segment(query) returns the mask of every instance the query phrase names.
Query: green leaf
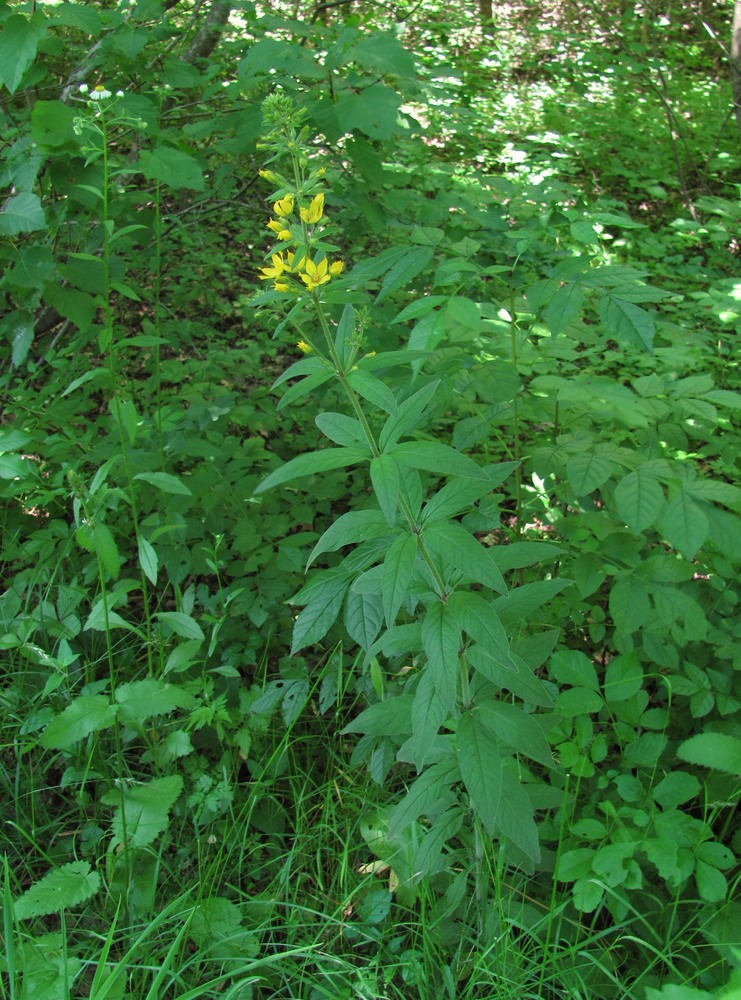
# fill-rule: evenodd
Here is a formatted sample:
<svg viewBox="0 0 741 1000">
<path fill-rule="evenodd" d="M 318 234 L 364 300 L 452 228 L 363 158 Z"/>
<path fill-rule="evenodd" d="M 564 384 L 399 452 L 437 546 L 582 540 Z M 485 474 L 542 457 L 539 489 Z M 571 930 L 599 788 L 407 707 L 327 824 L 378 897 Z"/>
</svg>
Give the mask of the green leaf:
<svg viewBox="0 0 741 1000">
<path fill-rule="evenodd" d="M 364 398 L 389 414 L 395 415 L 397 411 L 396 399 L 391 391 L 383 381 L 369 371 L 359 369 L 349 373 L 347 380 L 352 389 Z"/>
<path fill-rule="evenodd" d="M 396 122 L 401 99 L 397 91 L 390 88 L 381 83 L 376 83 L 356 94 L 349 90 L 343 90 L 333 107 L 338 127 L 341 133 L 357 130 L 372 139 L 391 140 L 397 127 Z M 295 70 L 291 70 L 291 76 L 295 76 Z"/>
<path fill-rule="evenodd" d="M 25 17 L 19 14 L 12 14 L 4 23 L 0 32 L 0 85 L 4 85 L 10 93 L 14 94 L 28 69 L 35 60 L 39 43 L 46 33 L 46 25 L 43 16 Z"/>
<path fill-rule="evenodd" d="M 100 888 L 101 879 L 97 872 L 91 871 L 91 865 L 85 861 L 75 861 L 64 864 L 50 872 L 28 889 L 14 904 L 14 912 L 17 919 L 24 920 L 58 913 L 77 906 L 91 898 Z"/>
<path fill-rule="evenodd" d="M 509 644 L 505 631 L 491 603 L 475 592 L 455 592 L 448 601 L 449 612 L 460 627 L 496 662 L 510 671 L 517 673 L 518 669 L 510 657 Z"/>
<path fill-rule="evenodd" d="M 635 695 L 642 687 L 644 678 L 643 668 L 637 654 L 631 652 L 614 657 L 609 663 L 605 672 L 604 687 L 605 698 L 608 704 L 629 699 Z"/>
<path fill-rule="evenodd" d="M 117 708 L 101 695 L 82 695 L 69 704 L 62 713 L 54 718 L 46 728 L 39 741 L 41 746 L 48 749 L 68 750 L 92 733 L 110 727 L 116 719 Z"/>
<path fill-rule="evenodd" d="M 285 391 L 278 403 L 277 408 L 279 412 L 301 399 L 332 379 L 334 374 L 323 369 L 321 372 L 313 375 L 308 375 L 292 385 Z"/>
<path fill-rule="evenodd" d="M 545 313 L 545 320 L 554 338 L 580 313 L 584 300 L 584 293 L 581 287 L 575 283 L 567 283 L 558 289 L 550 300 Z"/>
<path fill-rule="evenodd" d="M 592 848 L 577 848 L 563 852 L 559 857 L 555 875 L 557 881 L 571 882 L 590 873 L 592 869 L 592 864 L 596 851 Z"/>
<path fill-rule="evenodd" d="M 156 585 L 158 572 L 158 557 L 156 551 L 149 541 L 141 535 L 138 540 L 138 552 L 139 562 L 142 569 L 146 576 L 153 585 Z"/>
<path fill-rule="evenodd" d="M 400 484 L 399 468 L 393 456 L 387 454 L 383 454 L 372 459 L 370 466 L 370 476 L 373 489 L 386 521 L 388 525 L 394 525 L 399 496 Z"/>
<path fill-rule="evenodd" d="M 15 312 L 11 321 L 12 325 L 11 340 L 11 360 L 14 367 L 19 367 L 25 362 L 34 339 L 35 327 L 34 318 L 29 314 Z"/>
<path fill-rule="evenodd" d="M 457 621 L 448 609 L 448 604 L 438 601 L 431 605 L 422 622 L 422 641 L 427 661 L 426 673 L 433 679 L 434 685 L 448 713 L 452 713 L 455 708 L 458 677 L 459 655 L 461 643 L 461 631 Z"/>
<path fill-rule="evenodd" d="M 350 589 L 347 593 L 345 616 L 345 626 L 350 637 L 364 650 L 368 653 L 380 631 L 383 621 L 383 611 L 382 602 L 379 596 L 375 594 L 359 594 Z"/>
<path fill-rule="evenodd" d="M 525 790 L 514 775 L 504 768 L 502 775 L 502 789 L 501 798 L 506 807 L 499 810 L 496 822 L 500 833 L 515 845 L 525 856 L 535 863 L 539 863 L 541 855 L 538 839 L 538 832 L 534 817 L 533 807 Z"/>
<path fill-rule="evenodd" d="M 403 76 L 411 79 L 415 77 L 416 69 L 414 58 L 393 33 L 379 31 L 375 33 L 362 36 L 358 42 L 342 53 L 340 65 L 347 65 L 353 63 L 369 71 L 382 75 Z"/>
<path fill-rule="evenodd" d="M 387 296 L 408 283 L 415 277 L 429 264 L 434 254 L 434 248 L 427 246 L 420 246 L 409 249 L 399 261 L 389 270 L 384 279 L 380 290 L 376 298 L 376 304 L 380 304 Z"/>
<path fill-rule="evenodd" d="M 394 623 L 397 614 L 406 596 L 413 571 L 417 553 L 417 536 L 405 533 L 393 542 L 386 554 L 383 565 L 382 582 L 382 597 L 384 613 L 387 625 L 391 627 Z"/>
<path fill-rule="evenodd" d="M 320 538 L 311 553 L 307 562 L 307 570 L 319 555 L 325 552 L 333 552 L 348 544 L 356 544 L 384 537 L 388 534 L 388 523 L 382 512 L 377 510 L 347 511 L 333 522 Z"/>
<path fill-rule="evenodd" d="M 170 811 L 182 792 L 183 780 L 180 775 L 171 775 L 157 778 L 145 784 L 127 784 L 123 786 L 123 811 L 119 804 L 113 817 L 112 826 L 114 835 L 121 844 L 126 844 L 130 848 L 144 848 L 151 844 L 167 826 Z M 103 801 L 110 804 L 120 799 L 119 791 L 106 794 Z"/>
<path fill-rule="evenodd" d="M 205 641 L 205 636 L 198 622 L 189 615 L 183 612 L 158 612 L 154 615 L 158 620 L 164 622 L 172 632 L 181 637 L 187 639 Z"/>
<path fill-rule="evenodd" d="M 536 718 L 516 706 L 504 701 L 496 701 L 487 699 L 478 703 L 475 710 L 483 725 L 487 726 L 501 742 L 508 744 L 515 751 L 550 768 L 555 766 L 553 756 L 542 729 Z"/>
<path fill-rule="evenodd" d="M 428 384 L 398 405 L 396 414 L 388 418 L 379 436 L 379 445 L 382 451 L 386 451 L 389 445 L 396 443 L 400 437 L 414 429 L 420 421 L 425 409 L 439 387 L 439 379 Z"/>
<path fill-rule="evenodd" d="M 118 705 L 118 718 L 120 722 L 133 724 L 138 728 L 141 723 L 156 716 L 168 715 L 178 708 L 189 708 L 195 705 L 195 698 L 181 686 L 153 678 L 118 685 L 114 699 Z"/>
<path fill-rule="evenodd" d="M 294 624 L 291 651 L 292 656 L 305 647 L 319 642 L 326 634 L 337 618 L 350 582 L 348 576 L 342 572 L 322 578 L 322 583 L 313 590 L 310 601 L 298 616 Z"/>
<path fill-rule="evenodd" d="M 652 790 L 652 797 L 666 810 L 675 808 L 691 800 L 699 794 L 701 787 L 700 783 L 695 776 L 684 771 L 675 770 L 666 775 Z"/>
<path fill-rule="evenodd" d="M 726 899 L 728 892 L 728 884 L 724 875 L 716 868 L 697 859 L 695 871 L 695 879 L 700 897 L 708 903 L 718 903 Z"/>
<path fill-rule="evenodd" d="M 665 503 L 664 493 L 660 483 L 651 469 L 640 466 L 635 470 L 629 473 L 617 484 L 614 495 L 618 514 L 633 532 L 638 533 L 646 529 L 655 522 Z"/>
<path fill-rule="evenodd" d="M 406 737 L 412 732 L 411 714 L 413 695 L 409 694 L 403 694 L 380 701 L 366 709 L 342 730 L 342 734 L 355 733 L 366 734 L 372 736 Z"/>
<path fill-rule="evenodd" d="M 159 181 L 172 188 L 177 189 L 181 188 L 200 191 L 204 190 L 204 179 L 202 170 L 197 160 L 188 154 L 170 146 L 160 146 L 151 151 L 142 151 L 139 162 L 142 172 L 147 179 Z"/>
<path fill-rule="evenodd" d="M 359 421 L 344 414 L 331 412 L 322 412 L 314 419 L 318 428 L 325 436 L 338 445 L 353 447 L 368 447 L 362 426 Z"/>
<path fill-rule="evenodd" d="M 455 567 L 463 576 L 492 589 L 501 594 L 507 594 L 507 587 L 500 570 L 494 561 L 490 550 L 486 548 L 473 536 L 463 528 L 453 522 L 434 522 L 423 530 L 423 541 L 443 562 Z"/>
<path fill-rule="evenodd" d="M 677 750 L 677 756 L 686 762 L 717 770 L 733 775 L 741 775 L 741 739 L 735 736 L 721 733 L 706 732 L 692 737 L 680 744 Z"/>
<path fill-rule="evenodd" d="M 435 441 L 411 441 L 394 445 L 387 453 L 392 455 L 399 461 L 414 468 L 435 472 L 441 475 L 456 476 L 480 480 L 488 479 L 485 471 L 469 458 L 451 447 Z"/>
<path fill-rule="evenodd" d="M 687 492 L 680 492 L 668 502 L 661 513 L 658 525 L 665 539 L 688 560 L 692 560 L 707 538 L 709 531 L 709 522 L 704 512 Z"/>
<path fill-rule="evenodd" d="M 556 698 L 556 711 L 569 718 L 581 715 L 599 712 L 603 706 L 603 701 L 598 692 L 588 688 L 574 687 L 561 691 Z"/>
<path fill-rule="evenodd" d="M 575 650 L 559 650 L 552 655 L 550 662 L 550 671 L 556 681 L 563 685 L 579 686 L 588 688 L 594 691 L 598 691 L 599 685 L 596 669 L 593 663 L 585 654 Z"/>
<path fill-rule="evenodd" d="M 404 796 L 392 810 L 389 821 L 389 833 L 393 835 L 403 830 L 420 817 L 433 812 L 456 776 L 457 767 L 454 760 L 446 760 L 431 765 L 414 781 Z"/>
<path fill-rule="evenodd" d="M 180 478 L 170 474 L 162 472 L 143 472 L 135 475 L 133 479 L 144 481 L 154 486 L 161 491 L 169 494 L 190 496 L 192 493 L 188 486 L 184 484 Z"/>
<path fill-rule="evenodd" d="M 367 453 L 358 449 L 342 448 L 329 448 L 300 455 L 286 463 L 270 474 L 256 487 L 255 494 L 259 494 L 291 480 L 313 475 L 317 473 L 351 466 L 367 460 Z"/>
<path fill-rule="evenodd" d="M 497 740 L 488 728 L 482 722 L 476 712 L 466 712 L 459 718 L 456 731 L 456 745 L 461 776 L 474 808 L 484 827 L 490 835 L 496 830 L 502 790 L 502 763 Z"/>
<path fill-rule="evenodd" d="M 508 626 L 524 619 L 530 618 L 535 612 L 563 590 L 571 585 L 572 581 L 565 579 L 555 579 L 538 581 L 520 586 L 510 590 L 506 596 L 496 598 L 493 603 L 493 607 L 504 626 Z M 501 568 L 500 554 L 507 558 L 507 549 L 514 548 L 517 543 L 512 545 L 495 547 L 492 551 L 497 562 Z"/>
<path fill-rule="evenodd" d="M 584 452 L 573 456 L 566 462 L 566 472 L 569 484 L 577 497 L 584 497 L 598 489 L 608 480 L 615 470 L 616 466 L 611 460 L 598 452 Z"/>
<path fill-rule="evenodd" d="M 486 479 L 475 480 L 455 478 L 448 482 L 426 502 L 422 515 L 422 522 L 425 524 L 440 520 L 446 520 L 468 509 L 473 503 L 498 486 L 517 468 L 517 462 L 488 466 L 482 470 L 486 475 Z M 496 562 L 501 566 L 500 559 Z M 506 546 L 507 550 L 513 546 Z"/>
<path fill-rule="evenodd" d="M 570 233 L 576 241 L 585 245 L 599 245 L 599 238 L 592 225 L 588 220 L 578 220 L 570 224 Z"/>
<path fill-rule="evenodd" d="M 649 353 L 653 353 L 653 341 L 655 334 L 655 325 L 652 316 L 639 306 L 613 294 L 607 294 L 599 300 L 599 311 L 602 321 L 608 332 L 620 340 L 642 347 Z"/>
<path fill-rule="evenodd" d="M 398 751 L 398 759 L 413 763 L 419 773 L 433 747 L 435 738 L 442 724 L 448 716 L 449 711 L 435 685 L 435 679 L 431 673 L 425 671 L 420 679 L 414 694 L 411 713 L 412 727 L 412 735 Z"/>
<path fill-rule="evenodd" d="M 22 192 L 6 200 L 0 211 L 0 234 L 10 236 L 36 231 L 46 228 L 46 221 L 43 209 L 37 195 L 31 192 Z"/>
</svg>

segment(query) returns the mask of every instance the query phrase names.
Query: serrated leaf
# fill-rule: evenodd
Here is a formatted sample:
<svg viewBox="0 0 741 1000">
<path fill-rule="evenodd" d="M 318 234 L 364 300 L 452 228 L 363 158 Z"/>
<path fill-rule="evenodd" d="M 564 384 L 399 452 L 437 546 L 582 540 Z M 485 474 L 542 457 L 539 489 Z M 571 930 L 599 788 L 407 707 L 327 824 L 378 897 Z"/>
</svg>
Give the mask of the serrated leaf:
<svg viewBox="0 0 741 1000">
<path fill-rule="evenodd" d="M 255 495 L 259 494 L 291 480 L 313 475 L 322 472 L 351 466 L 367 459 L 367 453 L 358 449 L 342 448 L 329 448 L 300 455 L 286 463 L 270 474 L 255 488 Z"/>
<path fill-rule="evenodd" d="M 75 861 L 62 865 L 49 873 L 31 887 L 15 902 L 13 907 L 16 918 L 22 920 L 59 913 L 67 909 L 75 907 L 91 898 L 100 888 L 101 879 L 97 872 L 93 872 L 89 863 L 85 861 Z"/>
<path fill-rule="evenodd" d="M 566 462 L 566 472 L 569 484 L 577 497 L 584 497 L 598 489 L 608 480 L 615 470 L 615 464 L 609 459 L 597 452 L 585 452 L 573 456 Z"/>
<path fill-rule="evenodd" d="M 619 339 L 643 348 L 649 353 L 653 353 L 653 341 L 655 334 L 655 326 L 652 316 L 638 305 L 612 294 L 607 294 L 599 301 L 599 310 L 602 321 L 610 334 Z"/>
<path fill-rule="evenodd" d="M 456 731 L 456 745 L 461 776 L 474 808 L 484 827 L 490 835 L 494 833 L 497 826 L 502 789 L 502 762 L 497 740 L 488 728 L 482 724 L 475 712 L 466 712 L 459 718 Z"/>
<path fill-rule="evenodd" d="M 394 623 L 397 614 L 406 596 L 413 571 L 417 553 L 417 539 L 415 535 L 405 533 L 394 541 L 387 552 L 383 563 L 382 582 L 382 598 L 384 614 L 387 624 L 390 628 Z"/>
<path fill-rule="evenodd" d="M 82 695 L 69 704 L 63 712 L 51 721 L 39 740 L 41 746 L 48 749 L 68 750 L 92 733 L 109 727 L 114 723 L 118 710 L 103 695 Z"/>
<path fill-rule="evenodd" d="M 46 33 L 46 26 L 43 17 L 34 16 L 30 18 L 25 17 L 20 14 L 12 14 L 4 23 L 0 32 L 0 85 L 4 85 L 11 94 L 15 93 L 24 75 L 35 59 L 39 43 Z"/>
<path fill-rule="evenodd" d="M 665 539 L 688 560 L 692 559 L 705 542 L 709 532 L 709 522 L 706 515 L 687 493 L 681 491 L 667 503 L 660 515 L 658 525 Z"/>
<path fill-rule="evenodd" d="M 204 190 L 204 179 L 201 167 L 196 159 L 190 155 L 178 149 L 167 146 L 161 146 L 149 151 L 145 150 L 141 153 L 139 165 L 144 176 L 150 180 L 157 180 L 172 188 L 177 189 L 181 188 L 200 191 Z"/>
<path fill-rule="evenodd" d="M 550 300 L 545 313 L 545 320 L 553 336 L 557 336 L 579 313 L 584 301 L 584 293 L 581 287 L 575 283 L 567 283 L 558 289 Z"/>
<path fill-rule="evenodd" d="M 705 732 L 692 737 L 680 744 L 677 750 L 677 756 L 687 762 L 734 775 L 741 775 L 741 739 L 735 736 L 721 733 Z"/>
<path fill-rule="evenodd" d="M 15 236 L 21 233 L 33 232 L 46 228 L 46 221 L 44 211 L 37 195 L 26 191 L 9 198 L 0 209 L 0 234 L 8 236 Z"/>
<path fill-rule="evenodd" d="M 664 492 L 656 476 L 649 470 L 640 467 L 625 476 L 616 486 L 614 495 L 618 513 L 630 529 L 637 533 L 643 531 L 655 522 L 665 503 Z"/>
<path fill-rule="evenodd" d="M 114 814 L 112 825 L 114 835 L 122 844 L 126 844 L 131 848 L 142 848 L 151 844 L 167 826 L 170 811 L 182 792 L 183 780 L 180 775 L 171 775 L 157 778 L 145 784 L 123 785 L 123 811 L 120 805 Z"/>
<path fill-rule="evenodd" d="M 138 724 L 156 716 L 167 715 L 180 707 L 190 708 L 196 703 L 194 697 L 181 686 L 152 678 L 119 685 L 116 690 L 115 700 L 118 706 L 118 717 L 120 722 Z"/>
</svg>

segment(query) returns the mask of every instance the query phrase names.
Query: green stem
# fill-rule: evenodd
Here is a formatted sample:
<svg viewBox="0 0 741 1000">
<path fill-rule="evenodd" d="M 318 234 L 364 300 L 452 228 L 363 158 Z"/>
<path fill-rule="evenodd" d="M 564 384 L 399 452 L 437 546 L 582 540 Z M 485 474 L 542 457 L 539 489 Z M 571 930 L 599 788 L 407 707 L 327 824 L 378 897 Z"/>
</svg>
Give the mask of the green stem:
<svg viewBox="0 0 741 1000">
<path fill-rule="evenodd" d="M 512 423 L 513 435 L 513 445 L 512 449 L 514 459 L 517 463 L 515 470 L 515 485 L 516 517 L 515 530 L 517 537 L 521 535 L 522 515 L 522 482 L 519 413 L 519 401 L 516 393 L 513 399 L 513 419 Z M 517 369 L 517 316 L 515 308 L 515 297 L 513 289 L 510 298 L 510 328 L 511 360 L 514 368 Z"/>
</svg>

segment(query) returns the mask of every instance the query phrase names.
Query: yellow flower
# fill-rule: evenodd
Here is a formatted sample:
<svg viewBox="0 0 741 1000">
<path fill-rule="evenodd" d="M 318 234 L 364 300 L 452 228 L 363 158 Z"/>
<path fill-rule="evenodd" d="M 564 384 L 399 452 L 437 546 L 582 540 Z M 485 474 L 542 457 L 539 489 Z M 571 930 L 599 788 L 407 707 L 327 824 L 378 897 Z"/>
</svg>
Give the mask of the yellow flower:
<svg viewBox="0 0 741 1000">
<path fill-rule="evenodd" d="M 344 267 L 344 263 L 341 261 L 334 261 L 329 267 L 329 271 L 330 275 L 334 277 L 339 275 L 343 271 Z"/>
<path fill-rule="evenodd" d="M 290 287 L 288 283 L 283 281 L 275 281 L 274 285 L 274 289 L 279 292 L 286 292 L 290 291 Z"/>
<path fill-rule="evenodd" d="M 305 269 L 300 276 L 311 292 L 330 280 L 329 267 L 326 257 L 318 265 L 308 259 L 305 262 Z"/>
<path fill-rule="evenodd" d="M 301 219 L 308 224 L 313 224 L 318 222 L 322 217 L 324 209 L 324 194 L 319 192 L 312 200 L 308 209 L 302 207 L 300 210 Z"/>
<path fill-rule="evenodd" d="M 292 237 L 291 231 L 285 228 L 285 224 L 278 220 L 270 219 L 266 226 L 276 233 L 279 240 L 284 241 L 290 240 Z"/>
<path fill-rule="evenodd" d="M 273 267 L 266 267 L 261 269 L 260 279 L 263 280 L 273 279 L 277 280 L 286 271 L 290 270 L 290 264 L 287 266 L 282 253 L 274 253 L 271 258 Z"/>
<path fill-rule="evenodd" d="M 305 354 L 308 354 L 312 352 L 311 346 L 301 339 L 297 344 L 297 348 Z"/>
<path fill-rule="evenodd" d="M 277 180 L 276 175 L 272 171 L 264 170 L 259 170 L 259 176 L 269 181 L 274 182 Z"/>
<path fill-rule="evenodd" d="M 287 217 L 292 213 L 294 205 L 294 195 L 289 193 L 275 203 L 273 207 L 275 214 L 281 217 Z"/>
</svg>

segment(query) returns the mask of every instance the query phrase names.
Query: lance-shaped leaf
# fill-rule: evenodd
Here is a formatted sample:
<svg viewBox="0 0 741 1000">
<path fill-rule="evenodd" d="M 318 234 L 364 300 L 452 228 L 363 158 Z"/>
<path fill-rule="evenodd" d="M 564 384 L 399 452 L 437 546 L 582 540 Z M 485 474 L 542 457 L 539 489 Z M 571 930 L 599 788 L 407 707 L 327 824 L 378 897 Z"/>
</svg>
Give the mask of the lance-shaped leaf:
<svg viewBox="0 0 741 1000">
<path fill-rule="evenodd" d="M 511 658 L 507 636 L 492 604 L 475 592 L 456 592 L 449 600 L 448 605 L 451 613 L 461 628 L 490 656 L 503 667 L 516 673 L 519 670 Z"/>
<path fill-rule="evenodd" d="M 413 695 L 406 694 L 388 698 L 375 704 L 366 709 L 342 730 L 342 734 L 357 733 L 375 736 L 405 737 L 412 732 L 411 714 L 413 699 Z"/>
<path fill-rule="evenodd" d="M 476 712 L 482 723 L 490 728 L 499 741 L 507 744 L 514 750 L 551 768 L 554 768 L 554 760 L 549 746 L 544 736 L 543 730 L 535 718 L 516 706 L 504 701 L 487 700 L 477 703 Z"/>
<path fill-rule="evenodd" d="M 533 808 L 527 793 L 514 775 L 504 768 L 502 775 L 502 790 L 501 807 L 497 816 L 496 824 L 500 832 L 507 838 L 528 858 L 536 864 L 540 859 L 540 852 L 537 827 L 534 818 Z"/>
<path fill-rule="evenodd" d="M 502 761 L 497 740 L 489 728 L 483 724 L 475 711 L 470 711 L 463 714 L 458 721 L 456 733 L 456 744 L 461 775 L 475 811 L 487 832 L 493 834 L 497 826 L 502 790 Z"/>
<path fill-rule="evenodd" d="M 459 653 L 461 642 L 461 629 L 455 617 L 449 612 L 446 604 L 438 601 L 429 608 L 422 623 L 422 641 L 427 660 L 426 674 L 432 678 L 436 689 L 449 714 L 455 709 L 458 675 Z"/>
<path fill-rule="evenodd" d="M 400 437 L 414 429 L 420 420 L 427 405 L 434 395 L 439 385 L 439 379 L 430 383 L 399 404 L 396 415 L 389 417 L 381 431 L 379 438 L 379 444 L 382 450 L 386 450 L 388 446 L 397 442 Z"/>
<path fill-rule="evenodd" d="M 486 472 L 465 455 L 451 447 L 435 441 L 411 441 L 398 444 L 388 450 L 397 460 L 412 467 L 445 475 L 458 476 L 480 480 L 488 480 Z"/>
<path fill-rule="evenodd" d="M 255 489 L 255 494 L 259 494 L 291 480 L 308 476 L 321 472 L 352 466 L 367 459 L 367 452 L 354 448 L 330 448 L 301 455 L 291 460 L 267 476 Z"/>
<path fill-rule="evenodd" d="M 399 759 L 412 762 L 420 772 L 433 746 L 433 743 L 441 725 L 450 714 L 435 686 L 435 679 L 430 673 L 424 672 L 417 686 L 412 705 L 412 735 L 399 750 Z"/>
<path fill-rule="evenodd" d="M 397 614 L 407 594 L 414 567 L 417 551 L 417 539 L 415 535 L 405 533 L 394 541 L 387 552 L 383 565 L 382 578 L 382 597 L 384 613 L 387 625 L 391 627 L 394 623 Z"/>
<path fill-rule="evenodd" d="M 501 594 L 507 594 L 507 587 L 500 570 L 494 561 L 491 552 L 483 546 L 467 531 L 457 524 L 450 522 L 435 522 L 425 528 L 423 535 L 424 543 L 440 558 L 463 574 L 463 576 L 490 588 Z"/>
<path fill-rule="evenodd" d="M 321 581 L 311 587 L 309 600 L 295 621 L 292 640 L 291 655 L 295 655 L 300 650 L 321 640 L 338 617 L 350 581 L 346 572 L 330 572 L 321 577 Z M 304 593 L 309 588 L 304 588 Z"/>
<path fill-rule="evenodd" d="M 372 459 L 370 466 L 370 474 L 373 487 L 378 502 L 389 525 L 394 524 L 398 502 L 400 485 L 400 474 L 398 464 L 392 455 L 383 454 Z"/>
<path fill-rule="evenodd" d="M 386 519 L 379 510 L 360 510 L 358 511 L 349 511 L 339 517 L 323 534 L 312 551 L 307 562 L 307 570 L 319 555 L 325 552 L 333 552 L 346 545 L 359 543 L 383 537 L 388 533 L 388 525 Z"/>
</svg>

